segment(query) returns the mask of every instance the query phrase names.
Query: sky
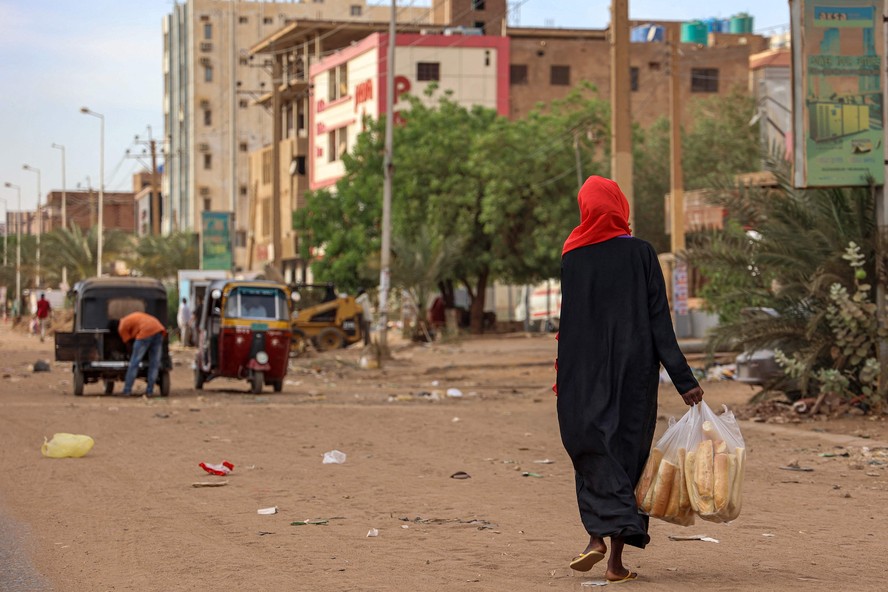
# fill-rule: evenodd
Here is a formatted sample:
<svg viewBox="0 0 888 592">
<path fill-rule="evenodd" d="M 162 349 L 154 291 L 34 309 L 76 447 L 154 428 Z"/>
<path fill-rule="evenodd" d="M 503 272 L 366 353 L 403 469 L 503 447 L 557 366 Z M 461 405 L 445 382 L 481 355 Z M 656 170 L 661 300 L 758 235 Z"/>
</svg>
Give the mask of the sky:
<svg viewBox="0 0 888 592">
<path fill-rule="evenodd" d="M 25 163 L 39 170 L 40 191 L 44 200 L 49 191 L 62 190 L 62 152 L 51 145 L 65 145 L 67 189 L 98 187 L 100 155 L 101 120 L 79 112 L 83 105 L 104 116 L 105 139 L 104 154 L 106 190 L 130 191 L 132 174 L 151 164 L 145 153 L 149 129 L 156 140 L 163 138 L 162 18 L 172 10 L 173 0 L 0 0 L 0 167 L 0 199 L 5 199 L 9 210 L 17 210 L 17 192 L 2 185 L 6 182 L 21 186 L 22 209 L 34 209 L 37 203 L 38 174 L 21 168 Z M 727 18 L 741 11 L 753 15 L 755 32 L 769 33 L 789 28 L 788 3 L 784 0 L 708 0 L 629 0 L 630 20 L 693 20 L 714 17 Z M 512 18 L 512 25 L 605 29 L 610 19 L 610 0 L 509 0 L 518 7 Z M 398 5 L 428 6 L 432 0 L 398 0 Z M 371 4 L 390 5 L 387 0 L 371 0 Z"/>
</svg>

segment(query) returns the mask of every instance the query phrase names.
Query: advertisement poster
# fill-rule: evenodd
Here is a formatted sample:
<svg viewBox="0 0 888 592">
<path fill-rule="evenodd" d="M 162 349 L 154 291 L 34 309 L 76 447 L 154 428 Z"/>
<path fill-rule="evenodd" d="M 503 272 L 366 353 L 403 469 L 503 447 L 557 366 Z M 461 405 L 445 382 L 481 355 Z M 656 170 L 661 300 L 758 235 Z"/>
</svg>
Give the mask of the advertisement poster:
<svg viewBox="0 0 888 592">
<path fill-rule="evenodd" d="M 203 211 L 201 215 L 200 254 L 200 268 L 214 270 L 231 270 L 233 266 L 233 255 L 232 214 L 228 212 L 219 212 Z"/>
<path fill-rule="evenodd" d="M 884 111 L 881 81 L 881 56 L 883 49 L 882 2 L 874 0 L 791 0 L 794 128 L 794 183 L 798 187 L 854 186 L 884 183 L 883 115 Z"/>
</svg>

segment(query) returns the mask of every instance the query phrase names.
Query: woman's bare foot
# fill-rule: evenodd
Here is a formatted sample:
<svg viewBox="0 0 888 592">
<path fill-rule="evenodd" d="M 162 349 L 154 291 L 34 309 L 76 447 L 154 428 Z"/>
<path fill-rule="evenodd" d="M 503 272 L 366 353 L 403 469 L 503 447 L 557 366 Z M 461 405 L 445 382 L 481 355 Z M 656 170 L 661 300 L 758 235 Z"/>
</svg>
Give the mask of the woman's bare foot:
<svg viewBox="0 0 888 592">
<path fill-rule="evenodd" d="M 588 571 L 595 565 L 604 559 L 607 551 L 607 547 L 602 538 L 598 537 L 592 536 L 588 545 L 581 555 L 577 556 L 571 561 L 570 566 L 573 570 L 584 572 Z"/>
<path fill-rule="evenodd" d="M 607 553 L 607 545 L 602 537 L 590 536 L 590 541 L 583 553 L 584 554 L 594 550 L 603 553 Z"/>
</svg>

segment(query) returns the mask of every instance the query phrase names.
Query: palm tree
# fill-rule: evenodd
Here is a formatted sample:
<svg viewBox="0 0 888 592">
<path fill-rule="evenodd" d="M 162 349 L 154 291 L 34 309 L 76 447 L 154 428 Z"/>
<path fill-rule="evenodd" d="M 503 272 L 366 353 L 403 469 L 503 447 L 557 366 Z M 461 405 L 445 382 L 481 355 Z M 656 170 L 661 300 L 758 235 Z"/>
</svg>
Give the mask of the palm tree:
<svg viewBox="0 0 888 592">
<path fill-rule="evenodd" d="M 85 234 L 76 224 L 68 229 L 59 229 L 47 234 L 43 239 L 45 256 L 43 265 L 47 283 L 56 283 L 61 280 L 61 268 L 67 268 L 68 281 L 72 284 L 82 279 L 95 276 L 96 267 L 98 234 L 97 227 L 91 227 Z M 103 234 L 103 264 L 116 259 L 127 252 L 131 244 L 131 236 L 118 230 L 106 229 Z"/>
<path fill-rule="evenodd" d="M 130 264 L 139 274 L 160 279 L 175 278 L 179 269 L 196 269 L 199 265 L 199 257 L 197 235 L 190 232 L 177 232 L 164 236 L 145 236 L 137 243 L 134 254 L 130 259 Z"/>
</svg>

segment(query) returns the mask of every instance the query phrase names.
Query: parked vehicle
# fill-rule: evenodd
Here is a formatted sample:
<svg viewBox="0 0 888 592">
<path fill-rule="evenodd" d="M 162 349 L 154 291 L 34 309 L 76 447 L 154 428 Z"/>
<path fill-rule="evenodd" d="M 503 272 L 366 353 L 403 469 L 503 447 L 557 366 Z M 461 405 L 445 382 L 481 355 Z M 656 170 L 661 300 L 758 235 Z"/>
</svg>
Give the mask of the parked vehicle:
<svg viewBox="0 0 888 592">
<path fill-rule="evenodd" d="M 129 364 L 130 353 L 117 332 L 109 330 L 109 323 L 120 319 L 133 312 L 144 312 L 156 317 L 163 325 L 167 327 L 167 292 L 159 280 L 146 278 L 92 278 L 76 283 L 71 292 L 74 298 L 74 312 L 72 332 L 55 332 L 55 360 L 72 362 L 73 381 L 73 392 L 76 397 L 84 394 L 84 385 L 103 381 L 105 394 L 113 394 L 115 381 L 124 381 Z M 170 373 L 172 366 L 168 345 L 168 338 L 165 337 L 158 381 L 161 396 L 168 396 L 171 388 Z M 140 364 L 137 378 L 146 380 L 148 368 L 147 356 Z"/>
<path fill-rule="evenodd" d="M 361 329 L 362 308 L 353 296 L 336 294 L 333 285 L 313 285 L 301 284 L 293 287 L 294 294 L 298 295 L 297 310 L 292 319 L 292 333 L 291 353 L 296 356 L 305 352 L 310 342 L 319 352 L 342 348 L 363 340 Z"/>
<path fill-rule="evenodd" d="M 532 330 L 547 331 L 557 331 L 560 323 L 561 295 L 560 280 L 549 280 L 534 286 L 525 286 L 520 292 L 519 301 L 515 308 L 515 321 L 526 321 Z M 529 319 L 527 313 L 528 309 L 530 311 Z"/>
<path fill-rule="evenodd" d="M 286 285 L 266 280 L 215 280 L 207 288 L 198 325 L 198 350 L 195 357 L 194 387 L 201 390 L 206 382 L 220 377 L 248 380 L 253 393 L 260 393 L 266 383 L 271 384 L 275 392 L 281 392 L 287 370 L 291 337 L 290 318 L 290 292 Z"/>
<path fill-rule="evenodd" d="M 763 348 L 754 350 L 748 350 L 741 353 L 735 358 L 735 367 L 734 380 L 748 384 L 757 385 L 765 385 L 774 384 L 785 378 L 785 374 L 781 366 L 777 363 L 774 350 L 769 348 Z M 750 307 L 742 310 L 741 315 L 750 321 L 765 318 L 779 318 L 779 314 L 775 309 L 763 307 Z"/>
</svg>

